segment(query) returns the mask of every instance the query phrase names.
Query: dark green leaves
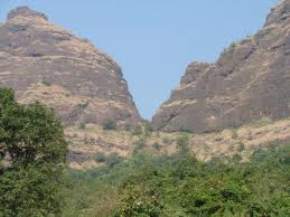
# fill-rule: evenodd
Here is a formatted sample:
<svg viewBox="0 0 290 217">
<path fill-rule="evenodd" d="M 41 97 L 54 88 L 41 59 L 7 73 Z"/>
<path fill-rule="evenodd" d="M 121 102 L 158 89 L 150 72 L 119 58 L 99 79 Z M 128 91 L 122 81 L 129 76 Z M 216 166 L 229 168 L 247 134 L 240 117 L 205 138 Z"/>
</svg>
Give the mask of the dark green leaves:
<svg viewBox="0 0 290 217">
<path fill-rule="evenodd" d="M 13 92 L 9 89 L 0 89 L 0 164 L 0 194 L 0 217 L 55 217 L 60 215 L 61 202 L 59 193 L 62 173 L 64 166 L 67 148 L 62 127 L 52 111 L 37 103 L 30 105 L 21 105 L 15 102 Z"/>
</svg>

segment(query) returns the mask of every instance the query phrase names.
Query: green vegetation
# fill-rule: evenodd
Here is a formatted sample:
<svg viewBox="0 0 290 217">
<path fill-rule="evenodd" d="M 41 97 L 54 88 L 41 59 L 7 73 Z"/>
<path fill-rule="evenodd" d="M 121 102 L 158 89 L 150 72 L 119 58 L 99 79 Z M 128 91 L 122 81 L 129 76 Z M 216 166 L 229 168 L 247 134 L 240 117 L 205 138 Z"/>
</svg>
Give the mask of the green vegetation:
<svg viewBox="0 0 290 217">
<path fill-rule="evenodd" d="M 79 104 L 78 103 L 78 107 L 83 110 L 87 108 L 89 106 L 89 102 L 83 102 Z"/>
<path fill-rule="evenodd" d="M 136 125 L 132 132 L 133 135 L 138 136 L 149 137 L 153 131 L 153 130 L 149 122 L 148 121 L 144 121 L 140 124 Z"/>
<path fill-rule="evenodd" d="M 162 146 L 158 143 L 154 143 L 152 146 L 155 150 L 160 151 L 161 147 Z"/>
<path fill-rule="evenodd" d="M 55 217 L 60 216 L 63 205 L 63 199 L 61 195 L 62 172 L 63 172 L 66 153 L 66 144 L 64 137 L 62 126 L 51 111 L 37 103 L 26 106 L 20 105 L 15 102 L 13 91 L 9 89 L 0 89 L 0 186 L 0 217 Z"/>
<path fill-rule="evenodd" d="M 113 153 L 107 156 L 106 157 L 105 162 L 107 166 L 107 167 L 111 168 L 123 161 L 122 157 L 120 157 L 117 153 Z"/>
<path fill-rule="evenodd" d="M 42 84 L 46 86 L 51 86 L 51 83 L 49 81 L 44 80 L 43 79 Z"/>
<path fill-rule="evenodd" d="M 86 123 L 83 123 L 83 122 L 79 124 L 78 127 L 81 131 L 82 130 L 86 129 Z"/>
<path fill-rule="evenodd" d="M 144 136 L 142 136 L 135 142 L 133 151 L 133 155 L 139 154 L 140 152 L 144 151 L 144 150 L 146 139 Z"/>
<path fill-rule="evenodd" d="M 70 171 L 68 176 L 70 181 L 65 191 L 67 198 L 67 204 L 64 210 L 64 217 L 78 216 L 95 217 L 212 217 L 290 217 L 290 145 L 283 148 L 276 147 L 269 150 L 258 150 L 253 155 L 251 161 L 244 163 L 240 162 L 241 158 L 237 155 L 230 159 L 216 159 L 209 162 L 200 162 L 188 153 L 184 154 L 183 148 L 174 156 L 154 156 L 144 153 L 138 153 L 130 159 L 113 165 L 85 172 L 76 172 Z M 179 141 L 182 148 L 186 141 L 183 136 Z"/>
<path fill-rule="evenodd" d="M 104 122 L 103 125 L 103 129 L 106 130 L 116 130 L 117 128 L 117 126 L 116 122 L 115 122 L 112 120 L 108 120 Z"/>
<path fill-rule="evenodd" d="M 98 163 L 104 163 L 107 167 L 111 168 L 115 166 L 115 165 L 120 163 L 121 161 L 122 163 L 123 158 L 118 155 L 117 153 L 113 153 L 106 155 L 104 153 L 100 152 L 96 154 L 95 161 Z"/>
<path fill-rule="evenodd" d="M 190 153 L 189 142 L 189 136 L 187 134 L 183 134 L 185 135 L 181 135 L 178 139 L 177 137 L 177 147 L 179 151 L 180 154 L 185 155 L 189 154 Z"/>
<path fill-rule="evenodd" d="M 271 118 L 267 117 L 262 117 L 262 118 L 253 122 L 248 124 L 250 126 L 258 127 L 262 127 L 270 124 L 274 122 L 273 121 Z"/>
<path fill-rule="evenodd" d="M 106 155 L 104 153 L 100 152 L 98 152 L 95 157 L 95 161 L 99 163 L 102 163 L 106 161 Z"/>
<path fill-rule="evenodd" d="M 141 125 L 137 125 L 133 130 L 132 134 L 136 136 L 139 136 L 143 134 L 143 129 Z"/>
<path fill-rule="evenodd" d="M 141 128 L 142 133 L 131 158 L 127 160 L 122 159 L 117 153 L 106 155 L 98 153 L 95 158 L 96 162 L 103 163 L 102 167 L 84 172 L 73 171 L 68 169 L 64 171 L 66 148 L 62 126 L 51 111 L 37 103 L 27 106 L 16 104 L 13 93 L 10 89 L 0 89 L 0 217 L 290 217 L 290 145 L 280 146 L 276 144 L 270 149 L 256 151 L 248 162 L 241 161 L 241 156 L 237 154 L 231 158 L 214 159 L 208 162 L 200 162 L 191 154 L 189 146 L 190 138 L 187 133 L 183 133 L 177 140 L 178 152 L 171 156 L 164 155 L 155 156 L 144 149 L 144 141 L 151 130 L 149 126 Z M 241 142 L 237 147 L 242 153 L 245 147 Z M 161 147 L 157 143 L 153 146 L 157 149 Z"/>
</svg>

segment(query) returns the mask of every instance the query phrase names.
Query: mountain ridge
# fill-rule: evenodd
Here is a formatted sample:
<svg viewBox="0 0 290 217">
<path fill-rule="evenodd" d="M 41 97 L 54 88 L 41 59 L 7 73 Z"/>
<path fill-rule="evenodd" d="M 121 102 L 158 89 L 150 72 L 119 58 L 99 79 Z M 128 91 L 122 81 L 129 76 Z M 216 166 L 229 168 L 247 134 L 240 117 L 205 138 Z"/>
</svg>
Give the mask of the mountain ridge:
<svg viewBox="0 0 290 217">
<path fill-rule="evenodd" d="M 0 26 L 0 86 L 13 87 L 19 102 L 26 104 L 38 101 L 55 109 L 65 125 L 65 133 L 70 145 L 68 158 L 71 169 L 89 169 L 100 165 L 95 159 L 100 153 L 109 156 L 116 154 L 125 159 L 139 149 L 155 154 L 170 155 L 177 152 L 179 139 L 187 136 L 190 150 L 200 159 L 206 161 L 214 157 L 235 155 L 243 147 L 245 156 L 255 150 L 276 142 L 289 140 L 289 115 L 288 100 L 290 103 L 290 77 L 287 70 L 290 65 L 289 51 L 290 27 L 288 23 L 290 15 L 290 0 L 285 0 L 274 9 L 267 19 L 265 26 L 255 35 L 230 46 L 215 63 L 193 62 L 189 65 L 181 79 L 180 85 L 172 94 L 170 99 L 162 105 L 160 110 L 153 119 L 153 133 L 148 123 L 143 123 L 130 93 L 120 67 L 111 57 L 95 48 L 89 41 L 77 37 L 62 28 L 48 22 L 48 16 L 25 7 L 21 7 L 11 11 L 8 15 L 7 22 Z M 267 125 L 246 127 L 246 124 L 267 120 Z"/>
<path fill-rule="evenodd" d="M 224 51 L 215 63 L 200 63 L 194 62 L 188 66 L 185 74 L 182 78 L 179 86 L 172 93 L 169 99 L 163 103 L 153 118 L 152 124 L 155 130 L 172 131 L 188 131 L 196 133 L 200 133 L 220 130 L 231 127 L 237 127 L 252 121 L 258 120 L 267 117 L 275 120 L 289 116 L 289 102 L 290 94 L 288 94 L 289 76 L 287 73 L 290 65 L 289 50 L 290 45 L 289 40 L 290 35 L 289 30 L 290 4 L 290 0 L 284 0 L 275 7 L 267 17 L 264 27 L 253 36 L 232 44 L 231 46 Z"/>
</svg>

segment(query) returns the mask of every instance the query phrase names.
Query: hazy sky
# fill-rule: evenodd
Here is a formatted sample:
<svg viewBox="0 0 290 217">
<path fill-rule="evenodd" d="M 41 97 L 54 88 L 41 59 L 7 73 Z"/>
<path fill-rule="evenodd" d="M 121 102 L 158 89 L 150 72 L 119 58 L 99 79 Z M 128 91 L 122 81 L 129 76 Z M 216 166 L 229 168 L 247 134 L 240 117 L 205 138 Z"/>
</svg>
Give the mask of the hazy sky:
<svg viewBox="0 0 290 217">
<path fill-rule="evenodd" d="M 91 40 L 95 45 L 113 57 L 122 67 L 124 76 L 128 82 L 129 88 L 142 115 L 146 118 L 150 118 L 162 102 L 168 98 L 171 90 L 177 86 L 187 64 L 194 60 L 214 62 L 221 51 L 233 41 L 241 39 L 256 32 L 263 25 L 265 18 L 271 7 L 277 4 L 278 0 L 137 0 L 33 0 L 0 0 L 0 20 L 4 22 L 7 12 L 18 5 L 27 5 L 34 9 L 44 12 L 49 16 L 50 21 L 61 25 L 82 37 Z"/>
</svg>

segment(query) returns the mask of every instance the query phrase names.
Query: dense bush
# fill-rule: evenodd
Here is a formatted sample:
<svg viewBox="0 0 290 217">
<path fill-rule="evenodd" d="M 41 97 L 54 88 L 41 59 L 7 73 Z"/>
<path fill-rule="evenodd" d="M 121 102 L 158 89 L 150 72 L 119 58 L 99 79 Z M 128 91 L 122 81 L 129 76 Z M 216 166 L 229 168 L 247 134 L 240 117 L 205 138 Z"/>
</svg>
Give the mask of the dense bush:
<svg viewBox="0 0 290 217">
<path fill-rule="evenodd" d="M 123 160 L 122 157 L 121 157 L 116 153 L 112 153 L 107 156 L 106 157 L 105 162 L 108 167 L 111 168 L 118 164 Z"/>
<path fill-rule="evenodd" d="M 95 157 L 96 162 L 101 163 L 105 162 L 106 160 L 106 155 L 104 153 L 100 152 L 98 152 Z"/>
<path fill-rule="evenodd" d="M 117 127 L 117 125 L 115 121 L 112 120 L 108 120 L 104 122 L 103 125 L 103 129 L 106 130 L 115 130 Z"/>
<path fill-rule="evenodd" d="M 165 156 L 155 157 L 145 153 L 139 153 L 129 160 L 118 163 L 111 169 L 105 167 L 83 173 L 73 173 L 73 181 L 77 181 L 76 189 L 66 192 L 73 195 L 77 194 L 78 198 L 70 198 L 70 204 L 76 204 L 80 196 L 88 199 L 83 208 L 75 207 L 76 216 L 81 216 L 79 213 L 91 210 L 85 213 L 87 217 L 99 216 L 100 210 L 107 214 L 100 217 L 197 217 L 278 217 L 290 217 L 290 145 L 283 148 L 274 148 L 270 150 L 261 150 L 254 153 L 251 161 L 244 163 L 239 163 L 239 158 L 228 159 L 226 164 L 220 158 L 209 162 L 199 162 L 193 156 L 178 153 L 174 156 Z M 111 202 L 105 199 L 107 194 L 113 195 Z M 183 137 L 180 141 L 181 146 L 187 142 Z M 71 205 L 66 210 L 74 209 Z M 100 199 L 103 203 L 97 203 Z M 89 188 L 98 189 L 97 191 Z M 183 153 L 183 147 L 180 152 Z M 105 192 L 101 190 L 106 188 Z"/>
<path fill-rule="evenodd" d="M 0 175 L 0 217 L 49 217 L 60 216 L 61 212 L 62 202 L 60 191 L 61 178 L 65 160 L 66 152 L 66 144 L 62 127 L 52 112 L 38 103 L 26 106 L 18 104 L 15 100 L 13 92 L 9 89 L 0 89 L 0 150 L 1 154 Z"/>
</svg>

